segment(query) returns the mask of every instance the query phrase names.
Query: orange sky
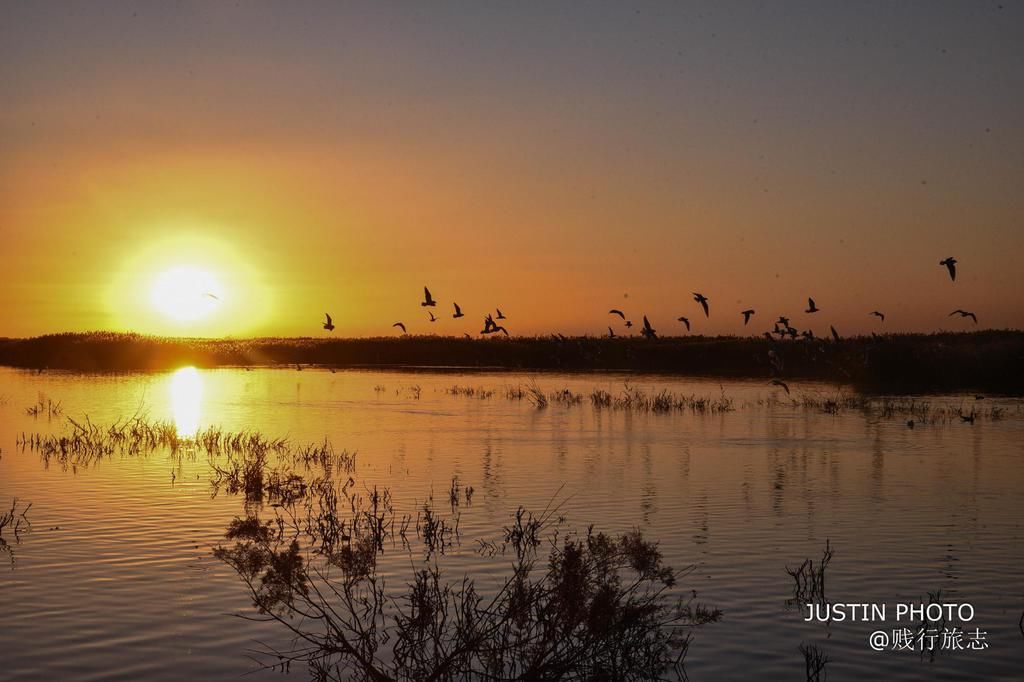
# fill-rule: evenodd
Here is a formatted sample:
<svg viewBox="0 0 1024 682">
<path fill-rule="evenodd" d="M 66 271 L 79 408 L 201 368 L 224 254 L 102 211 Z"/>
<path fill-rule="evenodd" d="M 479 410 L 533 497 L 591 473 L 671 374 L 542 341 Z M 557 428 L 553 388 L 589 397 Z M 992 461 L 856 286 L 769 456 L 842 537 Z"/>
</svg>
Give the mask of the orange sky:
<svg viewBox="0 0 1024 682">
<path fill-rule="evenodd" d="M 344 335 L 392 334 L 391 323 L 402 319 L 413 333 L 478 332 L 483 313 L 500 305 L 513 333 L 605 333 L 608 307 L 623 307 L 637 320 L 646 312 L 661 333 L 676 333 L 683 313 L 700 333 L 760 333 L 780 313 L 821 333 L 832 323 L 844 332 L 966 329 L 952 308 L 975 310 L 983 328 L 1024 326 L 1024 231 L 1021 224 L 1024 177 L 1024 51 L 1013 28 L 1024 20 L 1024 8 L 971 3 L 948 6 L 859 5 L 706 7 L 594 5 L 590 11 L 454 4 L 425 8 L 310 4 L 301 13 L 273 5 L 7 5 L 0 7 L 0 243 L 3 253 L 0 336 L 101 329 L 192 335 L 317 335 L 326 310 Z M 222 310 L 185 324 L 163 317 L 150 306 L 149 290 L 160 271 L 183 263 L 206 267 L 225 284 Z M 418 303 L 425 283 L 442 303 L 433 326 Z M 960 260 L 961 274 L 953 284 L 937 262 L 950 254 Z M 700 321 L 691 290 L 711 298 L 712 318 Z M 811 319 L 801 314 L 809 295 L 823 310 Z M 468 314 L 458 323 L 448 317 L 453 297 Z M 759 314 L 745 331 L 739 311 L 749 306 Z M 888 314 L 883 328 L 866 315 L 875 308 Z"/>
</svg>

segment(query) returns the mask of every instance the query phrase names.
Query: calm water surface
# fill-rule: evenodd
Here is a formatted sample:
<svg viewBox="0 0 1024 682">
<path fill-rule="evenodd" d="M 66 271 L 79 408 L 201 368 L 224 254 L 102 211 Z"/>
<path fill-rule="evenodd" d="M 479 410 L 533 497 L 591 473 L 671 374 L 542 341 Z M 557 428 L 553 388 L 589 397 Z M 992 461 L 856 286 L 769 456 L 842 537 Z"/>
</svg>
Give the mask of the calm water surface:
<svg viewBox="0 0 1024 682">
<path fill-rule="evenodd" d="M 802 642 L 820 645 L 829 658 L 829 680 L 1024 679 L 1024 640 L 1017 624 L 1024 607 L 1024 408 L 1019 400 L 989 398 L 978 405 L 1002 407 L 1002 419 L 906 426 L 903 416 L 881 417 L 850 409 L 834 414 L 793 404 L 764 382 L 725 382 L 647 376 L 327 371 L 310 369 L 199 370 L 115 376 L 0 371 L 0 506 L 7 508 L 12 497 L 31 502 L 32 531 L 0 556 L 0 679 L 226 679 L 255 671 L 246 653 L 259 641 L 287 644 L 278 628 L 233 617 L 253 610 L 237 574 L 210 554 L 244 504 L 236 497 L 212 494 L 206 459 L 173 457 L 166 453 L 108 458 L 90 467 L 67 470 L 15 445 L 20 434 L 66 432 L 68 416 L 103 424 L 138 413 L 175 422 L 182 434 L 213 424 L 231 430 L 254 429 L 299 443 L 330 440 L 336 449 L 356 450 L 360 482 L 388 485 L 399 505 L 410 510 L 432 492 L 444 500 L 453 475 L 476 490 L 472 505 L 461 509 L 461 543 L 441 560 L 453 576 L 469 572 L 483 584 L 499 579 L 509 562 L 477 553 L 477 539 L 493 539 L 519 505 L 539 510 L 557 495 L 570 526 L 620 532 L 636 527 L 658 540 L 670 565 L 698 567 L 682 581 L 705 602 L 723 609 L 723 621 L 697 630 L 685 665 L 691 680 L 803 679 Z M 828 571 L 828 598 L 835 602 L 914 603 L 941 589 L 945 601 L 972 603 L 989 648 L 927 655 L 869 649 L 868 635 L 896 623 L 804 623 L 801 611 L 787 606 L 793 582 L 784 569 L 821 554 L 827 539 L 836 552 Z M 534 382 L 545 390 L 621 391 L 625 380 L 638 388 L 733 399 L 736 410 L 719 414 L 655 414 L 552 404 L 545 410 L 503 397 L 504 386 Z M 395 551 L 382 557 L 381 572 L 400 586 L 423 556 Z M 455 384 L 498 389 L 491 399 L 449 395 L 445 389 Z M 62 416 L 25 414 L 41 395 L 60 403 Z M 834 386 L 792 385 L 794 397 L 835 397 Z M 974 396 L 928 397 L 933 407 L 973 407 Z"/>
</svg>

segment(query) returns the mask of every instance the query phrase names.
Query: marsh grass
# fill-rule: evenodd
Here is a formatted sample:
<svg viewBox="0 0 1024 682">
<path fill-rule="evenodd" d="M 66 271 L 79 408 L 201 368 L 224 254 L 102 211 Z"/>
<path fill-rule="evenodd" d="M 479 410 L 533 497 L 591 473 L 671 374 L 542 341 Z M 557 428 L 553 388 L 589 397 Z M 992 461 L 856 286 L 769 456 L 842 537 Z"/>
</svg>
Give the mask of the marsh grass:
<svg viewBox="0 0 1024 682">
<path fill-rule="evenodd" d="M 62 406 L 60 401 L 55 401 L 41 393 L 40 393 L 35 404 L 28 406 L 25 410 L 26 414 L 33 417 L 45 416 L 49 419 L 61 416 L 63 412 Z"/>
<path fill-rule="evenodd" d="M 549 401 L 547 395 L 537 384 L 533 383 L 525 388 L 526 395 L 526 399 L 538 409 L 544 409 L 548 407 Z"/>
<path fill-rule="evenodd" d="M 449 395 L 473 398 L 484 400 L 492 398 L 495 394 L 494 390 L 481 387 L 477 387 L 465 385 L 454 385 L 444 390 Z"/>
<path fill-rule="evenodd" d="M 233 454 L 254 457 L 285 453 L 288 449 L 287 439 L 271 439 L 256 431 L 225 431 L 218 427 L 203 429 L 190 436 L 180 434 L 173 422 L 147 419 L 143 416 L 136 416 L 104 426 L 93 422 L 87 416 L 80 420 L 66 417 L 71 430 L 58 434 L 21 434 L 15 439 L 18 447 L 38 452 L 46 464 L 55 461 L 65 468 L 87 466 L 112 455 L 137 456 L 164 449 L 173 454 L 191 454 L 204 453 L 210 456 Z"/>
<path fill-rule="evenodd" d="M 921 398 L 877 397 L 858 394 L 845 394 L 838 391 L 833 395 L 805 394 L 786 400 L 770 399 L 763 404 L 770 405 L 783 405 L 835 415 L 845 411 L 858 411 L 869 417 L 888 419 L 900 418 L 912 421 L 916 424 L 946 424 L 960 421 L 965 417 L 977 420 L 999 421 L 1007 417 L 1006 407 L 985 403 L 982 399 L 968 398 L 944 404 Z"/>
</svg>

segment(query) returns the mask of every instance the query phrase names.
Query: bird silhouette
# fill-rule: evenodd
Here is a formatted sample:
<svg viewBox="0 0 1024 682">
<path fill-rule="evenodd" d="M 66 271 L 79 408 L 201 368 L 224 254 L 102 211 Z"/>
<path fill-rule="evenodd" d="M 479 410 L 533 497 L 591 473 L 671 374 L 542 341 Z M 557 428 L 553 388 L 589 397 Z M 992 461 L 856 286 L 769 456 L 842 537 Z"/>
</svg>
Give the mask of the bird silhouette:
<svg viewBox="0 0 1024 682">
<path fill-rule="evenodd" d="M 815 337 L 812 330 L 806 330 L 801 332 L 801 336 L 805 339 L 809 341 L 813 341 Z"/>
<path fill-rule="evenodd" d="M 878 311 L 872 311 L 872 312 L 868 314 L 874 316 L 879 317 L 880 321 L 884 322 L 885 318 L 884 314 Z"/>
<path fill-rule="evenodd" d="M 436 301 L 432 298 L 431 293 L 425 285 L 424 290 L 424 300 L 420 305 L 425 307 L 429 306 L 432 307 L 436 306 Z"/>
<path fill-rule="evenodd" d="M 325 313 L 326 320 L 323 325 L 323 329 L 327 330 L 328 332 L 332 332 L 335 328 L 332 321 L 330 314 Z"/>
<path fill-rule="evenodd" d="M 453 302 L 454 310 L 453 318 L 456 319 L 460 318 L 464 316 L 459 305 Z"/>
<path fill-rule="evenodd" d="M 790 322 L 789 318 L 782 316 L 781 315 L 776 323 L 776 326 L 780 325 L 784 327 L 788 327 Z"/>
<path fill-rule="evenodd" d="M 947 267 L 951 280 L 951 281 L 955 281 L 956 277 L 956 266 L 957 262 L 954 257 L 947 257 L 947 258 L 939 262 L 939 265 Z"/>
<path fill-rule="evenodd" d="M 403 334 L 408 332 L 407 331 L 405 325 L 401 322 L 397 322 L 392 325 L 394 327 L 400 328 Z"/>
<path fill-rule="evenodd" d="M 645 337 L 651 339 L 657 338 L 656 334 L 656 330 L 652 327 L 646 315 L 643 315 L 643 327 L 641 330 L 641 334 Z"/>
<path fill-rule="evenodd" d="M 220 298 L 216 295 L 212 293 L 208 292 L 207 292 L 202 295 L 205 297 L 207 297 L 220 302 Z"/>
<path fill-rule="evenodd" d="M 784 389 L 788 396 L 790 392 L 788 385 L 783 381 L 779 379 L 773 379 L 771 382 L 772 385 L 778 386 Z"/>
<path fill-rule="evenodd" d="M 741 312 L 744 318 L 744 325 L 747 325 L 751 316 L 755 314 L 755 310 L 749 309 Z"/>
<path fill-rule="evenodd" d="M 766 331 L 763 334 L 767 340 L 768 340 L 774 343 L 775 341 L 774 336 L 773 338 L 772 332 Z"/>
<path fill-rule="evenodd" d="M 830 328 L 831 334 L 834 340 L 838 342 L 840 340 L 840 336 L 836 330 L 835 327 L 830 325 Z"/>
<path fill-rule="evenodd" d="M 976 415 L 973 410 L 969 415 L 960 415 L 962 422 L 967 423 L 974 424 Z"/>
<path fill-rule="evenodd" d="M 497 314 L 496 319 L 501 320 L 507 319 L 503 314 L 499 307 L 498 309 L 496 309 Z"/>
<path fill-rule="evenodd" d="M 614 331 L 610 325 L 608 328 L 609 336 L 609 338 L 613 338 L 612 339 L 616 338 Z"/>
<path fill-rule="evenodd" d="M 709 299 L 700 293 L 696 292 L 693 292 L 694 296 L 694 300 L 699 303 L 702 307 L 705 313 L 706 317 L 709 317 L 709 308 L 708 303 Z"/>
<path fill-rule="evenodd" d="M 626 319 L 623 311 L 616 309 L 611 309 L 610 311 L 609 309 L 609 314 L 614 314 L 619 316 L 624 320 Z"/>
<path fill-rule="evenodd" d="M 692 329 L 691 328 L 690 322 L 688 318 L 684 316 L 677 318 L 677 321 L 682 322 L 685 326 L 688 332 Z"/>
<path fill-rule="evenodd" d="M 975 324 L 977 324 L 977 317 L 973 312 L 965 311 L 961 309 L 956 309 L 948 315 L 951 316 L 958 314 L 962 317 L 971 317 Z"/>
<path fill-rule="evenodd" d="M 627 320 L 625 323 L 625 327 L 627 328 L 631 328 L 633 325 L 632 321 L 631 320 Z"/>
<path fill-rule="evenodd" d="M 431 322 L 435 322 L 438 320 L 435 316 L 432 311 L 428 311 L 429 317 L 429 321 Z"/>
<path fill-rule="evenodd" d="M 506 336 L 510 336 L 506 328 L 497 324 L 489 313 L 485 318 L 484 323 L 484 329 L 479 333 L 486 335 L 499 332 L 503 333 Z"/>
<path fill-rule="evenodd" d="M 804 311 L 807 313 L 814 313 L 819 311 L 820 309 L 816 307 L 815 301 L 811 298 L 808 298 L 808 309 Z"/>
</svg>

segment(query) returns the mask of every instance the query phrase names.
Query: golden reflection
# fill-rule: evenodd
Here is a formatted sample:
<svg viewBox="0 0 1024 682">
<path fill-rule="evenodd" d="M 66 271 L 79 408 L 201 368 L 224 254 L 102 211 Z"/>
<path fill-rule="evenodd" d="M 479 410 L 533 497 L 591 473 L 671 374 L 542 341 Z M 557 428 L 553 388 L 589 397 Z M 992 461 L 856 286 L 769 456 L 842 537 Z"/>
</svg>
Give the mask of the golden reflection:
<svg viewBox="0 0 1024 682">
<path fill-rule="evenodd" d="M 193 437 L 199 429 L 200 416 L 203 387 L 203 380 L 198 371 L 195 367 L 188 366 L 176 370 L 171 377 L 170 386 L 170 396 L 176 429 L 180 437 Z"/>
</svg>

